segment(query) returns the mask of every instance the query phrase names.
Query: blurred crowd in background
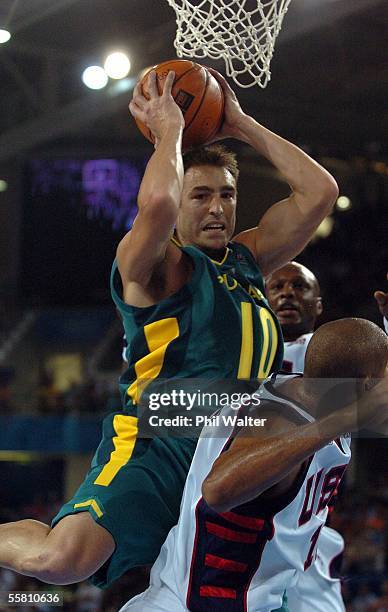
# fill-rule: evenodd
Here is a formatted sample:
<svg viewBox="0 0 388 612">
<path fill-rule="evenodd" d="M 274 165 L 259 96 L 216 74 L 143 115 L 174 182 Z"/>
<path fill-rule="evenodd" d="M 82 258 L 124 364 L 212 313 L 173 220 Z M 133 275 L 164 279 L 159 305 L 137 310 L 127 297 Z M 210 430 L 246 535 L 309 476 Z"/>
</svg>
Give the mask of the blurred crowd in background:
<svg viewBox="0 0 388 612">
<path fill-rule="evenodd" d="M 105 381 L 94 380 L 90 378 L 79 384 L 73 383 L 68 390 L 62 391 L 57 388 L 51 374 L 46 371 L 42 371 L 39 382 L 38 393 L 36 398 L 35 413 L 41 415 L 88 414 L 100 416 L 114 409 L 114 403 L 116 402 L 115 409 L 120 405 L 117 390 L 117 384 L 111 384 Z M 0 381 L 0 414 L 11 414 L 15 411 L 22 412 L 24 407 L 13 394 L 10 381 L 6 381 L 2 386 Z M 12 379 L 11 371 L 7 378 Z"/>
</svg>

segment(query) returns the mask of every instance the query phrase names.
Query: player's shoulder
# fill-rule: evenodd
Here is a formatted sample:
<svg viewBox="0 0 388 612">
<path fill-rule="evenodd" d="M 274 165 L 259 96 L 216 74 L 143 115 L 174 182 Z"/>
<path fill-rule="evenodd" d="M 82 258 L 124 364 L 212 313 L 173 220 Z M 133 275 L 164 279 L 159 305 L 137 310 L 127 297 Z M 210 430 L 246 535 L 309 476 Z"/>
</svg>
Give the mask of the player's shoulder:
<svg viewBox="0 0 388 612">
<path fill-rule="evenodd" d="M 258 267 L 257 262 L 255 258 L 254 251 L 250 242 L 246 237 L 244 231 L 234 237 L 228 244 L 228 246 L 234 254 L 237 260 L 241 262 L 245 262 Z"/>
<path fill-rule="evenodd" d="M 144 309 L 160 308 L 164 304 L 165 308 L 169 307 L 173 301 L 180 300 L 181 291 L 187 299 L 188 293 L 193 296 L 197 287 L 202 281 L 205 263 L 197 253 L 198 249 L 193 249 L 179 245 L 171 240 L 167 245 L 165 254 L 162 260 L 154 266 L 146 278 L 133 281 L 127 278 L 120 267 L 120 262 L 117 256 L 113 263 L 111 275 L 111 293 L 117 307 L 121 313 L 135 309 L 138 314 L 139 308 Z M 144 251 L 144 257 L 149 256 Z"/>
<path fill-rule="evenodd" d="M 230 254 L 230 261 L 233 265 L 240 275 L 244 276 L 250 284 L 259 289 L 261 293 L 260 299 L 264 299 L 265 286 L 264 283 L 264 277 L 261 269 L 253 253 L 248 244 L 240 240 L 240 235 L 238 235 L 230 242 L 228 244 Z"/>
</svg>

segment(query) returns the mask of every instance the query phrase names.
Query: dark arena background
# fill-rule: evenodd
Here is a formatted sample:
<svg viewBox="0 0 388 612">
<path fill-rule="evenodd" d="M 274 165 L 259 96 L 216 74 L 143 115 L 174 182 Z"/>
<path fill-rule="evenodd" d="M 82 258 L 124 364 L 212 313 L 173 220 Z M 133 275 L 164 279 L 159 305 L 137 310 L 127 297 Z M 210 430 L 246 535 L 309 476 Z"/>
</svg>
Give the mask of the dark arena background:
<svg viewBox="0 0 388 612">
<path fill-rule="evenodd" d="M 0 479 L 0 522 L 30 517 L 48 523 L 81 482 L 99 442 L 102 416 L 119 406 L 117 383 L 121 368 L 122 329 L 110 296 L 108 277 L 118 241 L 131 226 L 136 212 L 136 194 L 153 146 L 142 137 L 127 109 L 135 81 L 145 68 L 174 57 L 175 16 L 166 1 L 155 0 L 1 0 L 0 27 L 9 30 L 13 37 L 0 46 L 1 109 L 0 118 Z M 388 291 L 388 112 L 388 5 L 386 0 L 293 0 L 283 23 L 271 66 L 272 78 L 267 88 L 235 89 L 244 110 L 269 128 L 306 150 L 336 177 L 341 195 L 333 211 L 297 260 L 311 268 L 320 281 L 325 309 L 319 323 L 346 316 L 366 317 L 379 325 L 384 325 L 373 294 L 376 290 Z M 348 612 L 366 612 L 378 598 L 387 602 L 388 587 L 386 530 L 388 517 L 387 439 L 356 439 L 353 460 L 330 522 L 346 539 L 343 592 Z M 286 196 L 290 190 L 274 170 L 247 146 L 232 140 L 228 144 L 237 152 L 241 169 L 238 214 L 238 230 L 254 226 L 272 203 Z M 60 588 L 64 595 L 63 610 L 74 612 L 116 611 L 133 594 L 144 588 L 148 580 L 143 570 L 134 570 L 104 592 L 86 583 Z M 127 53 L 132 65 L 128 74 L 95 91 L 82 82 L 82 72 L 90 65 L 102 65 L 107 54 L 117 50 Z M 0 591 L 51 590 L 39 582 L 0 569 Z M 223 61 L 202 61 L 224 73 Z M 26 610 L 56 610 L 47 606 L 22 607 Z"/>
</svg>

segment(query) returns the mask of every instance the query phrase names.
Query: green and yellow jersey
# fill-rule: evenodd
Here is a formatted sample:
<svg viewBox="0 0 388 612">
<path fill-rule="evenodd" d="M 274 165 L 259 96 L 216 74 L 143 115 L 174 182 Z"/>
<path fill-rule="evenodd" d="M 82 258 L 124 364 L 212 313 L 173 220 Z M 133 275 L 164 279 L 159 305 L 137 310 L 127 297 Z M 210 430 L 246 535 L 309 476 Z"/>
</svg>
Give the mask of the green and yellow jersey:
<svg viewBox="0 0 388 612">
<path fill-rule="evenodd" d="M 283 345 L 280 327 L 264 296 L 264 282 L 260 271 L 249 249 L 240 243 L 230 242 L 227 248 L 224 259 L 220 262 L 215 261 L 194 246 L 179 247 L 193 259 L 194 269 L 190 280 L 177 292 L 154 305 L 142 308 L 131 306 L 123 302 L 121 277 L 114 261 L 111 277 L 111 290 L 113 299 L 122 317 L 128 345 L 126 352 L 128 368 L 119 381 L 125 412 L 134 415 L 144 390 L 158 381 L 183 378 L 223 380 L 250 379 L 262 379 L 282 365 Z"/>
<path fill-rule="evenodd" d="M 65 516 L 87 511 L 98 524 L 110 532 L 115 542 L 114 553 L 90 580 L 99 586 L 105 588 L 131 567 L 153 564 L 169 531 L 178 521 L 182 493 L 197 441 L 190 428 L 188 437 L 171 435 L 144 436 L 139 421 L 142 403 L 153 388 L 162 386 L 167 379 L 177 388 L 193 381 L 223 381 L 234 391 L 239 380 L 263 378 L 282 364 L 283 346 L 280 328 L 263 295 L 263 279 L 251 253 L 246 247 L 237 243 L 229 243 L 223 262 L 215 262 L 195 247 L 180 247 L 192 258 L 194 266 L 191 278 L 179 291 L 154 305 L 143 308 L 126 305 L 122 299 L 121 277 L 114 262 L 111 278 L 112 296 L 121 314 L 128 343 L 127 352 L 128 368 L 119 381 L 124 407 L 104 417 L 102 438 L 86 478 L 74 495 L 61 509 L 52 522 L 53 527 Z M 214 407 L 205 405 L 205 412 L 214 412 Z"/>
</svg>

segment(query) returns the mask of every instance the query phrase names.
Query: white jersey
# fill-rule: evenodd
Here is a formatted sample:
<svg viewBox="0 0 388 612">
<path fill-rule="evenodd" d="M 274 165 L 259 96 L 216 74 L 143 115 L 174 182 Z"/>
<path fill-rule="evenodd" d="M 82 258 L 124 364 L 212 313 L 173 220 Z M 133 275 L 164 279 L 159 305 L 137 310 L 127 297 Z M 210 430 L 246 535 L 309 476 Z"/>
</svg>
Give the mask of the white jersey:
<svg viewBox="0 0 388 612">
<path fill-rule="evenodd" d="M 294 341 L 290 341 L 284 342 L 284 356 L 282 368 L 288 372 L 304 372 L 304 366 L 305 354 L 313 333 L 312 332 L 302 335 Z"/>
<path fill-rule="evenodd" d="M 201 490 L 202 484 L 215 460 L 231 444 L 234 427 L 230 423 L 224 437 L 217 437 L 217 428 L 213 426 L 205 429 L 198 443 L 183 493 L 179 522 L 170 532 L 152 569 L 149 589 L 126 605 L 123 610 L 132 612 L 153 610 L 205 612 L 268 612 L 280 608 L 284 591 L 296 584 L 299 573 L 305 571 L 314 561 L 317 541 L 327 516 L 329 502 L 340 481 L 350 459 L 350 447 L 347 439 L 343 438 L 324 447 L 305 462 L 298 478 L 291 491 L 273 501 L 258 498 L 222 514 L 214 512 L 203 500 Z M 261 387 L 260 394 L 263 399 L 274 400 L 288 412 L 305 422 L 314 420 L 303 408 L 278 396 L 270 379 Z M 223 422 L 226 417 L 236 418 L 236 411 L 226 406 L 218 415 Z"/>
<path fill-rule="evenodd" d="M 320 534 L 315 561 L 308 570 L 299 575 L 297 585 L 287 591 L 289 612 L 344 612 L 345 608 L 341 593 L 341 583 L 334 570 L 336 560 L 342 556 L 344 548 L 344 542 L 342 537 L 339 533 L 324 525 Z M 301 336 L 295 341 L 284 342 L 284 354 L 283 369 L 288 372 L 303 372 L 306 349 L 313 334 L 309 333 Z"/>
<path fill-rule="evenodd" d="M 296 586 L 287 590 L 289 612 L 346 612 L 341 592 L 341 583 L 337 577 L 336 564 L 339 563 L 344 549 L 344 540 L 338 532 L 325 525 L 322 529 L 318 542 L 318 546 L 315 561 L 307 571 L 298 575 Z"/>
</svg>

